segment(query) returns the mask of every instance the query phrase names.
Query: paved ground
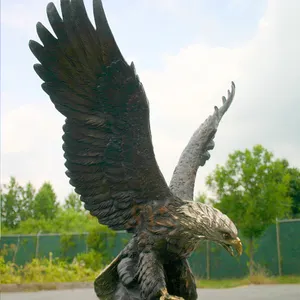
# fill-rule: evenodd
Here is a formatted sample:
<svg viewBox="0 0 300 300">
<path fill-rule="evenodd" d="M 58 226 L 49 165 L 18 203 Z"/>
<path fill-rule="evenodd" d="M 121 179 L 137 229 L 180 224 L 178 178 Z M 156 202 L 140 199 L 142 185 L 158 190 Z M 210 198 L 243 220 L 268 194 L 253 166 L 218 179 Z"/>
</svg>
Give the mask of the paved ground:
<svg viewBox="0 0 300 300">
<path fill-rule="evenodd" d="M 199 299 L 220 300 L 218 299 L 227 300 L 300 300 L 300 285 L 265 285 L 263 286 L 254 286 L 242 287 L 231 289 L 222 289 L 214 290 L 204 289 L 198 290 Z M 67 300 L 65 299 L 80 300 L 84 299 L 91 300 L 98 300 L 92 289 L 80 289 L 78 290 L 50 291 L 46 291 L 31 293 L 5 293 L 1 294 L 0 299 L 4 300 Z"/>
</svg>

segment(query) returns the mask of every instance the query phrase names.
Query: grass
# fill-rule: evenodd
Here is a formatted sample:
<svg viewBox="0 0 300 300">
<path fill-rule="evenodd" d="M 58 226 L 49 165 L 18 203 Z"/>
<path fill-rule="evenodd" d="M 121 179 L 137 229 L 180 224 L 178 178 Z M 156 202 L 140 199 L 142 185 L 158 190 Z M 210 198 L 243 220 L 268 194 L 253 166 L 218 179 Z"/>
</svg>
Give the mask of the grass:
<svg viewBox="0 0 300 300">
<path fill-rule="evenodd" d="M 197 279 L 197 287 L 200 288 L 221 289 L 238 287 L 253 284 L 259 285 L 264 284 L 300 284 L 300 276 L 266 276 L 263 274 L 257 274 L 244 278 L 238 279 L 240 278 L 224 279 L 217 280 Z"/>
<path fill-rule="evenodd" d="M 267 269 L 262 266 L 258 264 L 253 264 L 253 270 L 252 275 L 242 278 L 223 279 L 217 280 L 198 279 L 196 283 L 198 288 L 203 288 L 220 289 L 231 288 L 250 285 L 252 284 L 256 285 L 269 284 L 300 284 L 300 276 L 271 276 Z"/>
<path fill-rule="evenodd" d="M 219 289 L 228 288 L 232 288 L 249 284 L 247 281 L 247 279 L 236 279 L 232 278 L 234 279 L 226 279 L 216 280 L 198 279 L 197 282 L 197 287 L 200 288 Z"/>
<path fill-rule="evenodd" d="M 18 266 L 10 262 L 5 263 L 3 256 L 0 256 L 0 282 L 2 285 L 13 284 L 23 285 L 22 289 L 56 289 L 65 283 L 92 283 L 99 273 L 99 272 L 87 267 L 82 261 L 75 260 L 73 263 L 69 263 L 58 260 L 52 260 L 51 256 L 47 259 L 35 259 L 23 266 Z M 269 276 L 266 271 L 262 269 L 256 270 L 254 275 L 240 279 L 239 278 L 215 280 L 197 279 L 197 288 L 209 288 L 214 289 L 227 288 L 231 288 L 253 284 L 300 284 L 300 276 L 287 276 L 277 277 Z"/>
</svg>

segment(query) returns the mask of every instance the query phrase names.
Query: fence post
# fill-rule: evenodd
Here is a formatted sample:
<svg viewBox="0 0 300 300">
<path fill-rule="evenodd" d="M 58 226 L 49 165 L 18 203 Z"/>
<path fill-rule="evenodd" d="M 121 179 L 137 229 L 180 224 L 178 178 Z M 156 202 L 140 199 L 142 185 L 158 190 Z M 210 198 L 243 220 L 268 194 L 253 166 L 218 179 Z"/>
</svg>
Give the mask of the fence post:
<svg viewBox="0 0 300 300">
<path fill-rule="evenodd" d="M 39 237 L 41 232 L 40 231 L 37 233 L 36 240 L 36 246 L 35 253 L 35 257 L 38 258 L 39 254 Z"/>
<path fill-rule="evenodd" d="M 88 243 L 88 233 L 85 233 L 85 242 L 86 248 L 86 252 L 87 254 L 89 250 Z"/>
<path fill-rule="evenodd" d="M 20 235 L 18 235 L 18 238 L 17 245 L 16 245 L 13 257 L 13 262 L 14 264 L 16 260 L 16 256 L 19 249 L 20 241 Z"/>
<path fill-rule="evenodd" d="M 279 221 L 276 217 L 276 235 L 277 245 L 278 265 L 278 270 L 279 276 L 282 276 L 282 270 L 281 259 L 280 242 L 280 230 Z"/>
<path fill-rule="evenodd" d="M 206 275 L 208 281 L 210 278 L 210 243 L 207 239 L 206 244 Z"/>
</svg>

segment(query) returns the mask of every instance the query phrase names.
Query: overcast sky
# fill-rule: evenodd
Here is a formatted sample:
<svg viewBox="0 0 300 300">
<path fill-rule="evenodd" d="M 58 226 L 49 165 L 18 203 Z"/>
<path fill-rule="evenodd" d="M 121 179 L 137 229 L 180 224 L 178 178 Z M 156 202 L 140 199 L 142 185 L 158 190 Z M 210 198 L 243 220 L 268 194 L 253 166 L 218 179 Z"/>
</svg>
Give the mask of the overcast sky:
<svg viewBox="0 0 300 300">
<path fill-rule="evenodd" d="M 279 158 L 286 158 L 294 167 L 300 167 L 300 54 L 300 0 L 295 0 L 103 0 L 105 10 L 113 32 L 124 56 L 130 61 L 134 61 L 150 102 L 152 134 L 157 160 L 168 183 L 182 151 L 195 129 L 213 112 L 214 105 L 221 106 L 221 96 L 226 95 L 232 79 L 236 84 L 236 97 L 221 123 L 215 139 L 216 146 L 205 166 L 199 169 L 195 192 L 205 191 L 204 179 L 217 165 L 225 162 L 228 154 L 238 149 L 250 148 L 259 143 L 271 151 Z M 64 119 L 55 109 L 48 97 L 40 87 L 41 81 L 33 70 L 32 65 L 37 62 L 28 47 L 29 39 L 37 39 L 35 24 L 40 21 L 49 28 L 45 10 L 48 0 L 3 0 L 1 10 L 1 159 L 2 184 L 6 182 L 14 175 L 21 184 L 31 181 L 37 189 L 45 180 L 52 183 L 61 202 L 72 189 L 65 174 L 61 135 Z M 91 0 L 84 0 L 92 19 Z"/>
</svg>

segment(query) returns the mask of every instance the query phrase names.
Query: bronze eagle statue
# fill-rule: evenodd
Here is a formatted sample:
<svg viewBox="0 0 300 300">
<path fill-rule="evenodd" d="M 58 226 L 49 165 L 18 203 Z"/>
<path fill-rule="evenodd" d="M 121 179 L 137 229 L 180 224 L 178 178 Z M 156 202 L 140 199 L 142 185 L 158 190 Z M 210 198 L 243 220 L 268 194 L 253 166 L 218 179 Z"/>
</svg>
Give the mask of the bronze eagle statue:
<svg viewBox="0 0 300 300">
<path fill-rule="evenodd" d="M 100 0 L 93 0 L 95 26 L 90 22 L 82 0 L 61 0 L 62 18 L 52 2 L 47 5 L 47 13 L 50 24 L 56 36 L 52 35 L 39 21 L 37 25 L 37 32 L 42 44 L 31 40 L 28 45 L 40 64 L 34 64 L 34 69 L 43 81 L 42 86 L 59 112 L 66 117 L 64 127 L 63 146 L 67 176 L 84 203 L 84 207 L 103 224 L 114 230 L 126 230 L 132 234 L 131 240 L 116 258 L 100 274 L 94 283 L 95 291 L 99 299 L 114 300 L 156 299 L 167 300 L 183 299 L 190 300 L 197 299 L 197 294 L 195 280 L 187 260 L 199 243 L 204 240 L 210 240 L 220 244 L 233 255 L 234 247 L 239 255 L 243 251 L 236 226 L 229 218 L 218 210 L 208 205 L 184 199 L 180 195 L 191 197 L 197 170 L 209 158 L 208 151 L 214 147 L 213 140 L 219 122 L 234 97 L 235 87 L 233 83 L 227 99 L 223 98 L 223 111 L 216 109 L 213 117 L 208 118 L 205 124 L 210 124 L 210 130 L 201 126 L 185 150 L 175 171 L 170 187 L 166 182 L 156 161 L 152 142 L 149 117 L 149 105 L 145 92 L 132 62 L 129 66 L 125 61 L 110 29 Z M 199 161 L 195 164 L 188 165 L 200 152 Z M 199 142 L 194 142 L 199 133 L 203 133 Z M 197 147 L 190 150 L 192 144 Z"/>
</svg>

